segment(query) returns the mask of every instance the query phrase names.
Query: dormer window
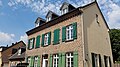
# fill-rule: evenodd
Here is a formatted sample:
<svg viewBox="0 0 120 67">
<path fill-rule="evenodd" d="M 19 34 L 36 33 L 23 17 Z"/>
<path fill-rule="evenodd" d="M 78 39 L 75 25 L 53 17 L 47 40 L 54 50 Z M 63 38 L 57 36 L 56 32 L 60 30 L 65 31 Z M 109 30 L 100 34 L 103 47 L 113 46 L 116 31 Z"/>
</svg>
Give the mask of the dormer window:
<svg viewBox="0 0 120 67">
<path fill-rule="evenodd" d="M 47 20 L 47 22 L 51 20 L 51 17 L 48 17 Z"/>
<path fill-rule="evenodd" d="M 18 55 L 21 55 L 21 49 L 18 50 Z"/>
<path fill-rule="evenodd" d="M 64 14 L 68 12 L 68 9 L 66 8 L 64 8 L 61 13 Z"/>
<path fill-rule="evenodd" d="M 39 25 L 39 23 L 37 23 L 36 22 L 35 27 L 38 27 Z"/>
</svg>

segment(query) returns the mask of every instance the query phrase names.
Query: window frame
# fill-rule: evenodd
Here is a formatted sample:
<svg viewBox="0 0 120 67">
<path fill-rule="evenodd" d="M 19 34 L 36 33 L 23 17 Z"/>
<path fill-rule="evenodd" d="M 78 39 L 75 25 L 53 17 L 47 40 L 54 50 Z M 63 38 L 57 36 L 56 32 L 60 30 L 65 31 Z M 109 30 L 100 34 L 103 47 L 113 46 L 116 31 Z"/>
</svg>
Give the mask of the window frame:
<svg viewBox="0 0 120 67">
<path fill-rule="evenodd" d="M 34 38 L 31 38 L 30 41 L 29 45 L 29 49 L 33 49 L 34 47 L 33 48 L 34 42 Z M 32 42 L 31 43 L 31 41 L 32 41 Z"/>
<path fill-rule="evenodd" d="M 48 46 L 49 34 L 47 33 L 45 34 L 44 35 L 44 46 Z M 45 40 L 45 38 L 46 38 L 46 39 Z"/>
<path fill-rule="evenodd" d="M 37 67 L 38 65 L 38 56 L 35 56 L 34 59 L 34 67 Z M 37 59 L 37 60 L 36 61 L 36 59 Z"/>
<path fill-rule="evenodd" d="M 29 65 L 27 66 L 29 66 L 31 61 L 31 57 L 27 57 L 27 62 Z"/>
<path fill-rule="evenodd" d="M 59 55 L 58 54 L 54 54 L 53 57 L 53 67 L 58 67 L 59 59 Z"/>
<path fill-rule="evenodd" d="M 74 34 L 73 29 L 74 31 L 73 26 L 71 23 L 70 25 L 66 26 L 66 35 L 65 33 L 66 37 L 66 41 L 69 41 L 74 39 L 73 36 Z M 69 33 L 68 34 L 68 32 L 69 32 Z"/>
<path fill-rule="evenodd" d="M 73 52 L 68 52 L 70 53 L 66 53 L 66 67 L 72 67 L 74 66 L 74 56 Z M 70 64 L 68 64 L 69 61 Z M 72 58 L 73 60 L 71 60 Z M 69 60 L 68 61 L 68 59 L 69 59 Z M 73 63 L 72 64 L 72 62 L 73 62 Z M 69 66 L 69 65 L 70 65 L 71 66 Z"/>
</svg>

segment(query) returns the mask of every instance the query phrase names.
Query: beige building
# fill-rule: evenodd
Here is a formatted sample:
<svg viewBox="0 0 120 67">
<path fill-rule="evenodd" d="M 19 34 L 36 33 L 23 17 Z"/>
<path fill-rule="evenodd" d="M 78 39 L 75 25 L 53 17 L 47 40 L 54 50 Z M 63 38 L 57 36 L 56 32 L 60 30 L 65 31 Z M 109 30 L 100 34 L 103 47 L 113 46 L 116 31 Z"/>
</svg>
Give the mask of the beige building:
<svg viewBox="0 0 120 67">
<path fill-rule="evenodd" d="M 26 32 L 28 36 L 28 43 L 26 53 L 26 62 L 30 64 L 29 65 L 28 67 L 112 67 L 113 63 L 111 48 L 110 40 L 108 30 L 109 32 L 109 30 L 108 26 L 100 9 L 96 1 L 94 2 L 93 2 L 84 6 L 76 8 L 70 4 L 65 2 L 60 8 L 61 14 L 60 16 L 51 11 L 50 10 L 46 16 L 46 20 L 43 19 L 39 17 L 37 19 L 35 22 L 35 28 L 32 29 Z"/>
</svg>

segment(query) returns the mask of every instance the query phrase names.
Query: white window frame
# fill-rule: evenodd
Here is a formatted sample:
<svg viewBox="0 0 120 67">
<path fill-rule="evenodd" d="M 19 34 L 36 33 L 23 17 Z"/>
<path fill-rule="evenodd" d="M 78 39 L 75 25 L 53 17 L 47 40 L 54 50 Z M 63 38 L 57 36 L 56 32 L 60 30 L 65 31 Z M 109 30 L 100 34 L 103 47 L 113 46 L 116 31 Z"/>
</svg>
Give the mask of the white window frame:
<svg viewBox="0 0 120 67">
<path fill-rule="evenodd" d="M 106 62 L 107 67 L 110 67 L 110 64 L 109 59 L 110 61 L 109 57 L 110 56 L 106 56 L 105 62 Z"/>
<path fill-rule="evenodd" d="M 33 39 L 30 40 L 30 45 L 29 49 L 32 49 L 33 45 Z"/>
<path fill-rule="evenodd" d="M 74 63 L 75 62 L 70 59 L 73 59 L 74 55 L 73 57 L 73 53 L 67 53 L 66 56 L 66 67 L 73 67 L 72 62 Z M 67 63 L 69 62 L 70 64 Z M 69 61 L 68 60 L 69 58 Z"/>
<path fill-rule="evenodd" d="M 49 37 L 48 32 L 46 35 L 45 33 L 44 40 L 44 46 L 47 46 L 48 45 L 48 41 Z"/>
<path fill-rule="evenodd" d="M 68 12 L 68 9 L 66 8 L 64 8 L 61 13 L 62 15 Z"/>
<path fill-rule="evenodd" d="M 34 67 L 37 67 L 38 63 L 38 56 L 35 56 L 34 61 Z"/>
<path fill-rule="evenodd" d="M 29 57 L 28 56 L 27 63 L 29 63 L 30 66 L 30 64 L 31 58 Z"/>
<path fill-rule="evenodd" d="M 21 55 L 21 49 L 18 50 L 18 55 Z"/>
<path fill-rule="evenodd" d="M 35 27 L 38 27 L 40 23 L 38 21 L 36 24 L 35 22 Z"/>
<path fill-rule="evenodd" d="M 99 59 L 100 61 L 99 57 L 99 54 L 95 54 L 94 56 L 95 62 L 95 67 L 100 67 Z"/>
<path fill-rule="evenodd" d="M 53 67 L 58 67 L 59 58 L 58 54 L 54 54 L 53 57 Z"/>
<path fill-rule="evenodd" d="M 73 38 L 73 25 L 70 25 L 66 27 L 66 40 L 72 40 Z"/>
<path fill-rule="evenodd" d="M 51 20 L 51 17 L 47 17 L 47 22 Z"/>
</svg>

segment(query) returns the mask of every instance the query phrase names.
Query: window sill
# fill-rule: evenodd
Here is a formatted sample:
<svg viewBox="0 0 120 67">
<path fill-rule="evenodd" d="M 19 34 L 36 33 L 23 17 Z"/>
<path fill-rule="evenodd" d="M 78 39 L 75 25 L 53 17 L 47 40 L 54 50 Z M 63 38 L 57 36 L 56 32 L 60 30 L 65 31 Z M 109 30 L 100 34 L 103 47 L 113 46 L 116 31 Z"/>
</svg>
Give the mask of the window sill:
<svg viewBox="0 0 120 67">
<path fill-rule="evenodd" d="M 65 40 L 65 42 L 75 41 L 73 40 L 75 39 L 71 39 L 69 40 Z"/>
</svg>

